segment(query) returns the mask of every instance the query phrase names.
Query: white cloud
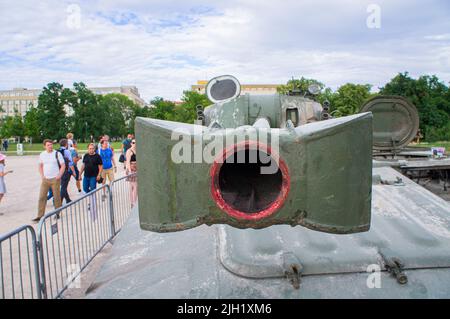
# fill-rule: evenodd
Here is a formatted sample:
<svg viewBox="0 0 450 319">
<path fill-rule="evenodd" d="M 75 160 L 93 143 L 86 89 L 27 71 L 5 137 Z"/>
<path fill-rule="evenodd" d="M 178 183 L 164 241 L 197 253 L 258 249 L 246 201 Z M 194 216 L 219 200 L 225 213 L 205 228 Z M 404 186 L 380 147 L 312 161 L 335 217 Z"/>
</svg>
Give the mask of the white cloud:
<svg viewBox="0 0 450 319">
<path fill-rule="evenodd" d="M 146 100 L 159 96 L 178 100 L 183 90 L 187 89 L 199 79 L 206 79 L 219 74 L 233 74 L 244 83 L 284 83 L 292 76 L 314 77 L 334 88 L 347 82 L 368 83 L 380 87 L 398 72 L 408 71 L 412 74 L 436 74 L 443 80 L 450 81 L 450 45 L 447 40 L 448 35 L 439 32 L 449 26 L 449 6 L 443 1 L 435 0 L 425 4 L 418 1 L 378 1 L 382 10 L 382 29 L 376 30 L 366 28 L 367 5 L 374 1 L 305 1 L 263 2 L 254 0 L 213 2 L 209 1 L 101 1 L 78 1 L 81 12 L 81 28 L 69 28 L 66 22 L 68 17 L 67 6 L 75 2 L 49 1 L 36 3 L 31 1 L 0 3 L 0 71 L 0 87 L 5 89 L 18 86 L 41 87 L 51 81 L 59 81 L 70 87 L 74 81 L 83 81 L 90 86 L 115 85 L 136 85 Z"/>
</svg>

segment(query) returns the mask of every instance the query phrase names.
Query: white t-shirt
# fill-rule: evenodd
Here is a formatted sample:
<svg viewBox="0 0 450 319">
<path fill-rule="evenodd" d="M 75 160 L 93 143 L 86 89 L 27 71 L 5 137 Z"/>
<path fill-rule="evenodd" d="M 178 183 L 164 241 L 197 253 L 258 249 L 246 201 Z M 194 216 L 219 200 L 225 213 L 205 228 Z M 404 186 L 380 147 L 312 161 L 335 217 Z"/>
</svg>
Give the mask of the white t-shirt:
<svg viewBox="0 0 450 319">
<path fill-rule="evenodd" d="M 68 139 L 67 142 L 68 140 L 68 150 L 73 150 L 74 148 L 74 144 L 72 139 Z"/>
<path fill-rule="evenodd" d="M 39 157 L 39 163 L 44 165 L 43 166 L 43 170 L 44 176 L 46 179 L 51 179 L 56 177 L 59 173 L 60 168 L 59 167 L 56 158 L 57 155 L 60 165 L 66 164 L 65 163 L 64 159 L 61 153 L 54 150 L 50 153 L 46 151 L 42 152 Z"/>
</svg>

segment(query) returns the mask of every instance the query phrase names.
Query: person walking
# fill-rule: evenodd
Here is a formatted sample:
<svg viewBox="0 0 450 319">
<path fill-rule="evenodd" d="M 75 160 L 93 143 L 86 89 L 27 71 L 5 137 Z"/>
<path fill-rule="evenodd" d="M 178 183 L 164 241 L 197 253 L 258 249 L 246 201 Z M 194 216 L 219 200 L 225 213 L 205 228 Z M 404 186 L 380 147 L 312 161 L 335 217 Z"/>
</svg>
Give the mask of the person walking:
<svg viewBox="0 0 450 319">
<path fill-rule="evenodd" d="M 109 144 L 107 140 L 104 139 L 102 142 L 101 147 L 98 151 L 98 153 L 101 157 L 103 165 L 102 175 L 101 176 L 103 180 L 103 186 L 106 182 L 107 177 L 110 183 L 115 180 L 114 179 L 114 173 L 117 172 L 117 169 L 113 151 L 109 148 Z"/>
<path fill-rule="evenodd" d="M 134 137 L 133 134 L 128 134 L 126 139 L 123 140 L 121 148 L 121 155 L 119 161 L 120 162 L 124 164 L 124 168 L 126 171 L 126 153 L 131 146 L 131 143 Z"/>
<path fill-rule="evenodd" d="M 136 148 L 136 142 L 134 138 L 131 142 L 131 146 L 128 150 L 126 154 L 126 175 L 132 175 L 128 177 L 127 176 L 127 181 L 130 182 L 130 195 L 131 207 L 132 209 L 135 205 L 137 201 L 138 191 L 137 178 L 136 173 L 137 175 L 137 171 Z"/>
<path fill-rule="evenodd" d="M 65 200 L 67 204 L 71 202 L 70 196 L 69 196 L 67 188 L 70 181 L 71 176 L 74 176 L 76 179 L 76 176 L 73 164 L 71 152 L 68 149 L 68 139 L 61 139 L 59 143 L 61 148 L 58 150 L 63 156 L 65 163 L 65 170 L 61 178 L 61 201 Z"/>
<path fill-rule="evenodd" d="M 96 189 L 96 185 L 98 180 L 100 180 L 103 167 L 102 158 L 95 151 L 95 147 L 94 143 L 90 143 L 88 147 L 88 152 L 84 155 L 82 163 L 82 167 L 79 174 L 79 180 L 81 180 L 84 172 L 83 185 L 83 190 L 86 194 Z"/>
<path fill-rule="evenodd" d="M 86 194 L 93 192 L 96 189 L 97 183 L 101 178 L 101 174 L 103 169 L 103 165 L 102 160 L 99 154 L 95 152 L 95 144 L 91 143 L 88 147 L 88 153 L 85 154 L 83 158 L 83 164 L 79 176 L 80 181 L 83 173 L 84 173 L 83 185 L 83 189 Z M 97 218 L 96 194 L 89 195 L 90 201 L 88 205 L 88 211 L 90 211 L 91 217 L 94 222 Z"/>
<path fill-rule="evenodd" d="M 71 154 L 73 165 L 75 176 L 76 186 L 78 190 L 78 192 L 81 192 L 82 191 L 79 177 L 80 177 L 80 175 L 78 167 L 78 163 L 81 158 L 77 150 L 77 145 L 75 141 L 74 142 L 74 147 L 71 151 Z"/>
<path fill-rule="evenodd" d="M 38 206 L 38 215 L 31 221 L 37 222 L 44 216 L 48 190 L 51 188 L 53 192 L 54 196 L 55 207 L 56 209 L 62 206 L 61 203 L 60 191 L 61 179 L 65 171 L 65 161 L 61 153 L 54 150 L 52 140 L 45 139 L 43 143 L 45 150 L 39 155 L 39 171 L 41 178 Z"/>
<path fill-rule="evenodd" d="M 3 149 L 6 153 L 8 150 L 9 144 L 8 139 L 4 139 L 2 144 L 3 148 Z"/>
<path fill-rule="evenodd" d="M 76 142 L 75 142 L 73 133 L 68 132 L 66 136 L 67 140 L 67 149 L 70 151 L 74 150 L 76 147 Z"/>
<path fill-rule="evenodd" d="M 4 176 L 14 172 L 11 170 L 7 171 L 5 170 L 6 162 L 6 156 L 2 154 L 0 154 L 0 203 L 6 192 L 6 186 L 4 180 Z"/>
</svg>

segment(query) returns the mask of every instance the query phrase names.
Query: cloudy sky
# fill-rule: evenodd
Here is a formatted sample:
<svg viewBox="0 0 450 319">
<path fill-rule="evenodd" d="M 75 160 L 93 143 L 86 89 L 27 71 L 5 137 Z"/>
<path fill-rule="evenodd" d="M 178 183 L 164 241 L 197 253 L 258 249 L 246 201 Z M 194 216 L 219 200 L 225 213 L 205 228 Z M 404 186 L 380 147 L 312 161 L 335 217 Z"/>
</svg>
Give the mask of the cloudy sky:
<svg viewBox="0 0 450 319">
<path fill-rule="evenodd" d="M 347 82 L 374 84 L 375 88 L 383 85 L 398 72 L 408 71 L 414 76 L 422 74 L 436 74 L 445 82 L 450 82 L 450 2 L 446 0 L 342 0 L 338 1 L 304 0 L 267 1 L 253 0 L 186 0 L 144 1 L 130 0 L 48 1 L 0 1 L 0 89 L 10 89 L 14 87 L 40 88 L 53 80 L 71 88 L 73 81 L 83 81 L 89 86 L 136 85 L 146 101 L 156 96 L 177 100 L 183 92 L 198 80 L 224 74 L 233 74 L 243 83 L 284 83 L 290 78 L 304 76 L 318 79 L 334 89 Z M 376 13 L 370 4 L 376 4 L 380 10 L 380 28 L 368 28 L 376 25 Z"/>
</svg>

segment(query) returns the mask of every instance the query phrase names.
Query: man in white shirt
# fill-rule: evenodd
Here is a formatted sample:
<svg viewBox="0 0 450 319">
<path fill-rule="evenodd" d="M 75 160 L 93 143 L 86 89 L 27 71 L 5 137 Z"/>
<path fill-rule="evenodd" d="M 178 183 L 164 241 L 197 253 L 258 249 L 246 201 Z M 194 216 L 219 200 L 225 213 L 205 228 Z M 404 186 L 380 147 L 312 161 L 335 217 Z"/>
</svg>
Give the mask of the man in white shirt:
<svg viewBox="0 0 450 319">
<path fill-rule="evenodd" d="M 55 209 L 61 207 L 60 186 L 61 182 L 61 178 L 65 171 L 65 162 L 61 153 L 57 151 L 53 150 L 53 142 L 47 138 L 43 143 L 45 150 L 39 155 L 39 172 L 41 176 L 41 183 L 38 206 L 38 216 L 31 221 L 37 222 L 44 216 L 47 199 L 47 193 L 51 187 L 54 198 Z"/>
</svg>

